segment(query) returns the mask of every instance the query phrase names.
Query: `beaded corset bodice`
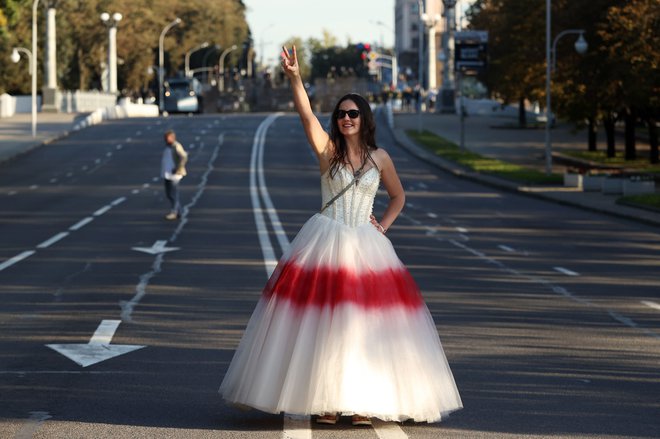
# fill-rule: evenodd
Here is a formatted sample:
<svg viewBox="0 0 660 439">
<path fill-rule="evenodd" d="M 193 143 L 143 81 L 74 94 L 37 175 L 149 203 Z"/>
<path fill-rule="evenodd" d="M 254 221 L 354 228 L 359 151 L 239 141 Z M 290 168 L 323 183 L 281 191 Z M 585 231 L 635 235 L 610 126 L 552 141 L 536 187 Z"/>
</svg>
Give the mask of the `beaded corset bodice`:
<svg viewBox="0 0 660 439">
<path fill-rule="evenodd" d="M 322 214 L 348 226 L 354 227 L 368 223 L 373 207 L 374 199 L 380 183 L 380 175 L 377 168 L 371 167 L 363 172 L 357 181 L 353 183 L 349 189 L 322 213 Z M 349 184 L 353 179 L 353 173 L 345 167 L 340 167 L 332 177 L 329 170 L 321 176 L 322 205 L 324 205 Z"/>
</svg>

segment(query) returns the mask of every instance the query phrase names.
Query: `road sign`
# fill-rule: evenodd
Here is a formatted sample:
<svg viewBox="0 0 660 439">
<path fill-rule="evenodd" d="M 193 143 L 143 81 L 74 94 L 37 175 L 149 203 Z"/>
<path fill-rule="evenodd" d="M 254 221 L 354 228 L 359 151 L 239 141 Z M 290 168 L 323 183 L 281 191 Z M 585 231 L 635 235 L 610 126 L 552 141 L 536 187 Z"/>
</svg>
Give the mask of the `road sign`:
<svg viewBox="0 0 660 439">
<path fill-rule="evenodd" d="M 463 75 L 476 75 L 485 71 L 487 64 L 487 55 L 488 35 L 488 31 L 464 31 L 455 33 L 455 69 L 463 73 Z"/>
</svg>

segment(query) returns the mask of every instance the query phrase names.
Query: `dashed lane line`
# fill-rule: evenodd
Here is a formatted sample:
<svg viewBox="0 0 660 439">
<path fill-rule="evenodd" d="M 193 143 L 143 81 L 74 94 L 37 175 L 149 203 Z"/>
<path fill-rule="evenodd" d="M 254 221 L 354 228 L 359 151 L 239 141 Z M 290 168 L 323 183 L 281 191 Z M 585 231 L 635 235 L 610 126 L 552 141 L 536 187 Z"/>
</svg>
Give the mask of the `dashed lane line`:
<svg viewBox="0 0 660 439">
<path fill-rule="evenodd" d="M 35 253 L 37 252 L 33 250 L 29 250 L 21 253 L 11 258 L 0 264 L 0 271 L 2 271 L 7 268 L 29 257 Z"/>
<path fill-rule="evenodd" d="M 45 249 L 68 236 L 70 232 L 74 232 L 80 229 L 94 220 L 94 217 L 98 217 L 104 214 L 114 207 L 122 203 L 126 200 L 126 197 L 120 197 L 93 213 L 93 216 L 86 217 L 67 229 L 69 231 L 61 232 L 36 245 L 36 249 Z M 27 250 L 7 260 L 0 264 L 0 272 L 31 256 L 37 251 L 35 250 Z"/>
<path fill-rule="evenodd" d="M 579 276 L 579 273 L 576 272 L 562 267 L 556 266 L 558 267 L 553 267 L 554 270 L 568 276 Z"/>
<path fill-rule="evenodd" d="M 92 217 L 86 217 L 81 220 L 69 228 L 70 231 L 76 231 L 83 227 L 94 220 L 94 218 Z"/>
<path fill-rule="evenodd" d="M 39 249 L 44 249 L 49 247 L 53 244 L 59 241 L 69 235 L 69 232 L 61 232 L 44 241 L 36 246 Z"/>
<path fill-rule="evenodd" d="M 513 248 L 506 245 L 498 245 L 498 248 L 507 252 L 508 252 L 512 253 L 516 251 Z"/>
<path fill-rule="evenodd" d="M 92 215 L 96 217 L 100 216 L 104 214 L 112 208 L 114 206 L 108 205 L 107 205 L 103 207 L 94 212 Z"/>
<path fill-rule="evenodd" d="M 641 301 L 641 303 L 651 308 L 658 310 L 660 310 L 660 304 L 659 304 L 655 302 L 649 301 L 643 300 L 645 301 Z"/>
</svg>

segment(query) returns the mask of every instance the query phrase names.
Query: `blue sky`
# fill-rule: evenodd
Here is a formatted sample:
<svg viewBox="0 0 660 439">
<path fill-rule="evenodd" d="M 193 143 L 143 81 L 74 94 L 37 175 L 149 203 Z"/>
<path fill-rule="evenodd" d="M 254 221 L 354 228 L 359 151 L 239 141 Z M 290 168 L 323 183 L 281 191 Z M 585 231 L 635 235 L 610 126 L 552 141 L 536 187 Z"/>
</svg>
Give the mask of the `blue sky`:
<svg viewBox="0 0 660 439">
<path fill-rule="evenodd" d="M 278 61 L 281 43 L 293 36 L 298 36 L 304 39 L 311 37 L 322 38 L 322 29 L 326 29 L 339 39 L 339 43 L 343 45 L 350 41 L 354 43 L 365 42 L 383 44 L 388 48 L 394 45 L 394 0 L 271 0 L 244 0 L 247 10 L 247 19 L 253 34 L 255 48 L 259 57 L 263 42 L 264 52 L 264 62 L 270 64 Z M 376 23 L 381 21 L 385 26 Z"/>
</svg>

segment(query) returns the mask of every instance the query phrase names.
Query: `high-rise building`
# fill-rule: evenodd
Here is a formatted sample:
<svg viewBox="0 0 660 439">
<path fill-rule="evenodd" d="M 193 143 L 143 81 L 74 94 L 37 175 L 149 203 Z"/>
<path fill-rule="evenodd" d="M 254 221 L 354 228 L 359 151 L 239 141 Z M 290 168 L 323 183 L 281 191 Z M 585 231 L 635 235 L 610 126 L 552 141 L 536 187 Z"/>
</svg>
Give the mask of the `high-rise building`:
<svg viewBox="0 0 660 439">
<path fill-rule="evenodd" d="M 399 71 L 406 76 L 407 82 L 412 85 L 419 82 L 420 54 L 420 41 L 423 45 L 422 64 L 422 73 L 424 77 L 422 83 L 426 88 L 429 82 L 428 73 L 429 66 L 435 64 L 434 74 L 436 86 L 440 84 L 440 73 L 443 65 L 439 62 L 429 63 L 429 34 L 433 39 L 433 46 L 436 50 L 431 50 L 431 54 L 435 53 L 434 60 L 438 60 L 436 55 L 442 53 L 439 49 L 441 40 L 445 27 L 445 22 L 442 18 L 443 4 L 442 0 L 395 0 L 395 48 L 398 55 Z M 422 14 L 425 14 L 426 22 L 422 19 Z"/>
</svg>

